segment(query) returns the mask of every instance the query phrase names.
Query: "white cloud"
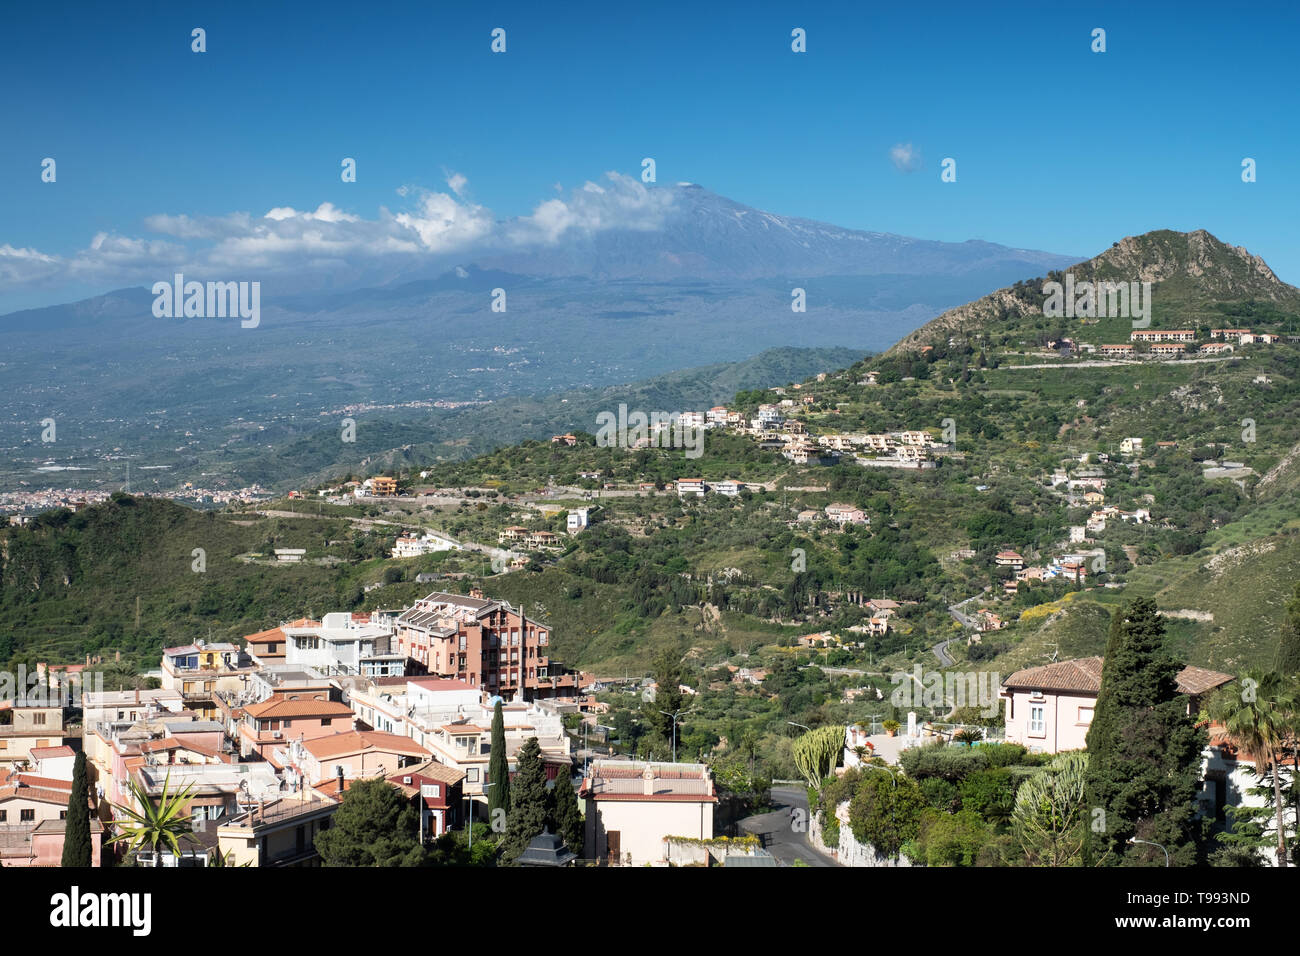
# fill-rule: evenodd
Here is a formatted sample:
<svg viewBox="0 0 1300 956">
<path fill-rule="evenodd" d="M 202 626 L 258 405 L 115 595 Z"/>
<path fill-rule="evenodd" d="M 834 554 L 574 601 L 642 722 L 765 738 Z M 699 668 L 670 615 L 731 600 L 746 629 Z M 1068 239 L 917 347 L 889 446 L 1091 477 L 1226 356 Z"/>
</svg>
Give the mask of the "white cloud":
<svg viewBox="0 0 1300 956">
<path fill-rule="evenodd" d="M 468 182 L 467 177 L 459 173 L 453 172 L 446 174 L 446 185 L 459 197 L 463 197 L 465 187 Z"/>
<path fill-rule="evenodd" d="M 332 279 L 341 274 L 370 277 L 392 275 L 438 256 L 501 252 L 550 245 L 571 234 L 584 236 L 611 229 L 653 230 L 661 227 L 675 200 L 673 189 L 649 188 L 634 177 L 607 172 L 602 183 L 588 182 L 560 197 L 543 200 L 527 215 L 500 222 L 488 208 L 465 199 L 468 177 L 447 170 L 448 193 L 404 185 L 396 191 L 406 207 L 392 212 L 382 206 L 372 220 L 322 201 L 313 211 L 277 205 L 260 216 L 239 210 L 219 217 L 161 213 L 144 218 L 145 229 L 168 239 L 130 237 L 98 232 L 86 248 L 65 257 L 7 244 L 0 246 L 0 288 L 55 284 L 77 279 L 110 285 L 154 281 L 179 269 L 201 278 L 205 273 L 237 277 L 270 274 L 301 278 L 315 270 L 329 270 Z"/>
<path fill-rule="evenodd" d="M 889 153 L 891 161 L 899 170 L 908 173 L 913 172 L 921 168 L 922 162 L 919 150 L 914 147 L 911 142 L 903 144 L 897 144 L 890 149 Z"/>
</svg>

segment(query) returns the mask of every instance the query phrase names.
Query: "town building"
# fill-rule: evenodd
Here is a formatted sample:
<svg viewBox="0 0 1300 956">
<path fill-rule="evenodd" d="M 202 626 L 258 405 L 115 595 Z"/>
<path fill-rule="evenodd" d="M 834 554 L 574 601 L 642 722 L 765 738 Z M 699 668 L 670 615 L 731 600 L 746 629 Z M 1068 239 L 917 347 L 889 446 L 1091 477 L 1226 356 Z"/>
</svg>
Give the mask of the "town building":
<svg viewBox="0 0 1300 956">
<path fill-rule="evenodd" d="M 397 617 L 397 650 L 408 658 L 417 669 L 431 675 L 461 680 L 486 692 L 509 698 L 520 692 L 528 699 L 574 695 L 578 679 L 549 657 L 550 627 L 530 619 L 507 602 L 486 599 L 476 588 L 467 596 L 434 591 Z"/>
<path fill-rule="evenodd" d="M 1096 701 L 1101 685 L 1103 658 L 1099 656 L 1051 663 L 1015 672 L 1003 681 L 1000 697 L 1005 701 L 1006 741 L 1024 745 L 1034 752 L 1054 753 L 1085 748 L 1087 731 L 1094 716 Z M 1177 675 L 1178 692 L 1188 695 L 1188 713 L 1196 713 L 1202 697 L 1236 678 L 1230 675 L 1188 665 Z"/>
<path fill-rule="evenodd" d="M 641 865 L 665 862 L 664 839 L 671 836 L 707 841 L 713 837 L 713 814 L 717 799 L 713 779 L 706 765 L 698 764 L 595 760 L 578 793 L 585 805 L 585 855 L 608 865 Z"/>
</svg>

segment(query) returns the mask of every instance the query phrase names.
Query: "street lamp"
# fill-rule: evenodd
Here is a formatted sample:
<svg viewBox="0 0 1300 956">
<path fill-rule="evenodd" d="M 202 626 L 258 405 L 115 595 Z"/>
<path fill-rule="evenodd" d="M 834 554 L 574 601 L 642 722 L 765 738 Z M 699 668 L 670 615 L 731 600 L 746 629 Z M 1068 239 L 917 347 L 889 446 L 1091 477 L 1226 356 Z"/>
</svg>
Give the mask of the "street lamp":
<svg viewBox="0 0 1300 956">
<path fill-rule="evenodd" d="M 672 761 L 676 764 L 676 739 L 677 737 L 676 730 L 678 718 L 683 709 L 679 709 L 673 712 L 660 711 L 661 714 L 671 717 L 673 721 L 672 730 Z"/>
<path fill-rule="evenodd" d="M 1130 844 L 1143 844 L 1156 846 L 1164 852 L 1166 860 L 1166 868 L 1170 867 L 1170 858 L 1167 850 L 1163 845 L 1150 841 L 1131 837 L 1127 842 Z"/>
<path fill-rule="evenodd" d="M 792 721 L 787 721 L 787 725 L 788 724 L 799 727 L 807 731 L 811 732 L 811 728 L 803 724 Z"/>
</svg>

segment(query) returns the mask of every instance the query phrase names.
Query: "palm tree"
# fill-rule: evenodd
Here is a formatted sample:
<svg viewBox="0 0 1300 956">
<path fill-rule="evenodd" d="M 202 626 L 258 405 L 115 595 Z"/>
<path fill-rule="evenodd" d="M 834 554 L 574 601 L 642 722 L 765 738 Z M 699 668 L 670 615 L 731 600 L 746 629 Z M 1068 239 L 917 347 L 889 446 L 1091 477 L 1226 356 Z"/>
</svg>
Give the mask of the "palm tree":
<svg viewBox="0 0 1300 956">
<path fill-rule="evenodd" d="M 128 789 L 136 806 L 112 804 L 116 818 L 113 825 L 120 831 L 108 843 L 126 842 L 130 852 L 137 853 L 145 848 L 154 852 L 154 866 L 160 865 L 159 849 L 164 846 L 179 858 L 181 851 L 181 842 L 198 843 L 192 832 L 191 818 L 186 812 L 187 804 L 193 790 L 192 784 L 177 792 L 169 793 L 170 775 L 169 770 L 156 803 L 146 789 L 133 779 L 128 782 Z"/>
<path fill-rule="evenodd" d="M 1210 717 L 1223 725 L 1226 737 L 1237 750 L 1250 756 L 1258 773 L 1271 775 L 1274 793 L 1277 834 L 1276 854 L 1279 868 L 1287 866 L 1284 813 L 1281 793 L 1279 751 L 1295 722 L 1293 706 L 1282 677 L 1275 672 L 1248 671 L 1243 677 L 1240 690 L 1225 690 L 1211 703 Z"/>
</svg>

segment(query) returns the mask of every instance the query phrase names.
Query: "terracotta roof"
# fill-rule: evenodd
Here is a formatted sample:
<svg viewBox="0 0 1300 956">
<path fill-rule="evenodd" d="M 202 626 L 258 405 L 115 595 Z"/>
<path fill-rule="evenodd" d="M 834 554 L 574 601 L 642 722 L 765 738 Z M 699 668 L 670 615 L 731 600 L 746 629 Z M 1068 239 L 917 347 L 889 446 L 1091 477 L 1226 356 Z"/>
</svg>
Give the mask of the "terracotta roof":
<svg viewBox="0 0 1300 956">
<path fill-rule="evenodd" d="M 6 787 L 0 788 L 0 801 L 16 798 L 66 806 L 70 791 L 64 790 L 55 790 L 39 787 L 22 786 L 24 787 Z"/>
<path fill-rule="evenodd" d="M 402 782 L 405 777 L 417 778 L 421 777 L 451 786 L 461 782 L 466 774 L 462 771 L 434 760 L 430 760 L 420 764 L 400 769 L 386 778 L 388 782 L 409 795 L 418 793 L 418 786 L 414 782 L 409 785 Z"/>
<path fill-rule="evenodd" d="M 352 710 L 345 704 L 329 701 L 287 699 L 269 699 L 260 703 L 244 707 L 245 712 L 256 719 L 272 718 L 321 716 L 319 717 L 353 716 Z"/>
<path fill-rule="evenodd" d="M 286 637 L 280 627 L 270 629 L 245 636 L 244 640 L 249 644 L 280 643 L 286 641 Z"/>
<path fill-rule="evenodd" d="M 32 758 L 40 759 L 75 756 L 75 752 L 68 746 L 65 745 L 61 746 L 32 748 L 29 753 Z"/>
<path fill-rule="evenodd" d="M 1189 665 L 1178 674 L 1178 687 L 1181 692 L 1199 695 L 1230 682 L 1235 679 L 1232 675 Z"/>
<path fill-rule="evenodd" d="M 33 787 L 48 790 L 63 790 L 70 794 L 72 787 L 72 782 L 55 778 L 42 777 L 34 774 L 14 772 L 5 783 L 11 787 L 20 784 L 25 787 Z"/>
<path fill-rule="evenodd" d="M 1021 688 L 1097 694 L 1100 689 L 1104 658 L 1097 656 L 1053 663 L 1015 672 L 1003 681 L 1003 686 L 1010 688 Z M 1201 694 L 1236 679 L 1231 675 L 1188 665 L 1178 673 L 1177 688 L 1180 693 Z"/>
<path fill-rule="evenodd" d="M 318 759 L 325 759 L 368 750 L 377 750 L 406 755 L 428 757 L 429 751 L 408 737 L 379 731 L 351 731 L 330 736 L 317 738 L 303 742 L 302 747 Z"/>
</svg>

